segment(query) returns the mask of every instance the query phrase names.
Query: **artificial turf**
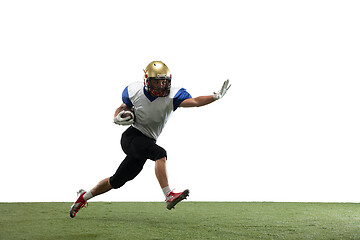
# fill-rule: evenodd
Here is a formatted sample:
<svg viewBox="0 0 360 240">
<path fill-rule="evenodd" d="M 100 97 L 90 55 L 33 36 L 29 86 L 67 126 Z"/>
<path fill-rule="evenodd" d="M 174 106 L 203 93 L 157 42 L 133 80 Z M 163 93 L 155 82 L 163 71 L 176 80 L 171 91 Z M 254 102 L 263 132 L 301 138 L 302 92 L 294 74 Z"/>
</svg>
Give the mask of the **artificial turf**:
<svg viewBox="0 0 360 240">
<path fill-rule="evenodd" d="M 0 203 L 0 240 L 9 239 L 13 240 L 20 239 L 156 239 L 360 239 L 360 205 L 352 203 L 288 203 L 256 202 L 181 202 L 175 209 L 170 211 L 166 209 L 164 203 L 154 202 L 90 202 L 88 208 L 82 209 L 74 219 L 70 218 L 68 211 L 72 203 Z"/>
</svg>

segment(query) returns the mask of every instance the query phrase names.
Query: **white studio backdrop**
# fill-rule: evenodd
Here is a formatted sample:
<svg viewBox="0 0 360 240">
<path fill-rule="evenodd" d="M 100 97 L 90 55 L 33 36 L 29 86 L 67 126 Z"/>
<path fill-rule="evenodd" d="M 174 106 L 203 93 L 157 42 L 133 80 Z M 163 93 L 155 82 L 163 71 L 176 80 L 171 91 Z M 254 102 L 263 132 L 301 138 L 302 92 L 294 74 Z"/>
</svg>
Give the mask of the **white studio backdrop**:
<svg viewBox="0 0 360 240">
<path fill-rule="evenodd" d="M 1 1 L 0 6 L 0 99 L 1 109 L 0 140 L 0 201 L 75 201 L 78 188 L 90 189 L 99 181 L 113 174 L 124 157 L 119 142 L 124 128 L 112 123 L 114 111 L 121 103 L 121 91 L 132 81 L 142 81 L 143 69 L 152 60 L 162 60 L 168 65 L 173 75 L 173 85 L 186 88 L 193 96 L 208 95 L 219 89 L 225 79 L 230 78 L 232 87 L 223 99 L 203 108 L 177 109 L 157 142 L 168 151 L 168 171 L 171 188 L 178 190 L 189 188 L 191 201 L 290 201 L 359 202 L 360 120 L 360 57 L 360 3 L 356 1 L 226 1 Z M 138 177 L 120 189 L 95 198 L 94 201 L 163 201 L 163 196 L 154 173 L 154 163 L 149 160 Z"/>
</svg>

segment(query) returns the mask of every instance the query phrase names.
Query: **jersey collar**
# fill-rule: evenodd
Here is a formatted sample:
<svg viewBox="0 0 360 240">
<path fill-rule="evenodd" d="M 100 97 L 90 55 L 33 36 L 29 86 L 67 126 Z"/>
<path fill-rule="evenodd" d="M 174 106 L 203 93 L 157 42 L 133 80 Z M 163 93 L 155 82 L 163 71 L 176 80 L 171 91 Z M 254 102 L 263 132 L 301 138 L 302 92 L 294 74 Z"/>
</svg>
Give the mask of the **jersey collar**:
<svg viewBox="0 0 360 240">
<path fill-rule="evenodd" d="M 158 98 L 159 97 L 152 97 L 145 89 L 145 87 L 143 87 L 143 91 L 145 95 L 150 101 L 151 102 L 152 102 Z"/>
</svg>

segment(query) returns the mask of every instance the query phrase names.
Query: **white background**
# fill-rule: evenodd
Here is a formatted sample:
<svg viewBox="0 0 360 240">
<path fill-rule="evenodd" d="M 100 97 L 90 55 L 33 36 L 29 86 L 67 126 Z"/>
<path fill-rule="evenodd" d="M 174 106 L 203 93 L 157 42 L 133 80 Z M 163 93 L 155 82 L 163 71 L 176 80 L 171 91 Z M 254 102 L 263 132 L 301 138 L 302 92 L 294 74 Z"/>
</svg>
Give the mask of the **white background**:
<svg viewBox="0 0 360 240">
<path fill-rule="evenodd" d="M 191 192 L 189 201 L 360 201 L 359 181 L 360 141 L 360 9 L 358 1 L 223 1 L 0 1 L 0 95 L 1 113 L 0 136 L 0 201 L 75 201 L 78 188 L 90 189 L 100 180 L 113 174 L 124 157 L 119 141 L 124 128 L 112 123 L 113 113 L 121 103 L 121 92 L 130 82 L 143 80 L 143 69 L 152 60 L 162 60 L 168 65 L 173 75 L 173 85 L 186 88 L 193 96 L 208 95 L 220 88 L 224 80 L 230 79 L 232 87 L 223 99 L 206 107 L 176 110 L 157 142 L 168 151 L 168 168 L 170 187 L 179 191 L 188 187 Z M 148 161 L 140 175 L 120 189 L 95 198 L 94 201 L 160 201 L 164 199 L 154 173 L 154 162 Z"/>
</svg>

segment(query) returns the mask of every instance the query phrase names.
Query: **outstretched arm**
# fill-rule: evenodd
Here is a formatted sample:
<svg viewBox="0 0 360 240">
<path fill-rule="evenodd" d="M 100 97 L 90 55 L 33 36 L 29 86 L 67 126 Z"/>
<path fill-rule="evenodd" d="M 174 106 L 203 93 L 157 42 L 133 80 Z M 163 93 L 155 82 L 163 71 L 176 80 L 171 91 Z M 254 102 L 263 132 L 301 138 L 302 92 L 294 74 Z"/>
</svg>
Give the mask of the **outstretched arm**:
<svg viewBox="0 0 360 240">
<path fill-rule="evenodd" d="M 183 101 L 180 105 L 180 107 L 198 107 L 206 105 L 211 103 L 215 101 L 214 96 L 215 95 L 210 95 L 208 96 L 201 96 L 194 98 L 190 98 Z"/>
<path fill-rule="evenodd" d="M 223 97 L 227 91 L 231 86 L 231 83 L 229 86 L 229 80 L 226 80 L 223 84 L 222 88 L 217 92 L 214 93 L 214 95 L 205 96 L 201 96 L 194 98 L 190 98 L 183 101 L 180 105 L 180 107 L 198 107 L 206 105 L 211 103 Z"/>
</svg>

